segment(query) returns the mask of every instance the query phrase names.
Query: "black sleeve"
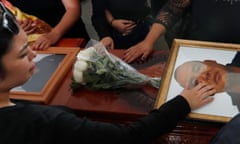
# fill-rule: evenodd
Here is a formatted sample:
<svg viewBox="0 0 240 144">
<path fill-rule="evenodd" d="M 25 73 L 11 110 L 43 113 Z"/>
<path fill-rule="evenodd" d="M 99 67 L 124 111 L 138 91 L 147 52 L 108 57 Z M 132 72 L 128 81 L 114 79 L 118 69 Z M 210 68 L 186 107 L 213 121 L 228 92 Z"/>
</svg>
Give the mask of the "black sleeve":
<svg viewBox="0 0 240 144">
<path fill-rule="evenodd" d="M 157 110 L 151 111 L 148 115 L 141 119 L 135 122 L 123 125 L 119 124 L 115 124 L 98 122 L 92 121 L 85 119 L 80 119 L 74 115 L 68 114 L 62 114 L 58 116 L 55 122 L 55 133 L 57 133 L 59 142 L 62 143 L 66 142 L 70 144 L 75 142 L 83 144 L 85 143 L 92 144 L 100 143 L 109 144 L 119 144 L 117 143 L 131 144 L 136 143 L 141 144 L 145 144 L 158 136 L 171 130 L 175 127 L 178 121 L 184 118 L 190 112 L 190 108 L 186 100 L 181 96 L 177 96 L 177 97 L 164 104 Z"/>
<path fill-rule="evenodd" d="M 168 0 L 160 0 L 162 1 L 156 0 L 152 0 L 150 1 L 151 3 L 151 11 L 153 16 L 156 17 L 157 14 L 162 7 L 167 1 Z"/>
<path fill-rule="evenodd" d="M 191 0 L 168 0 L 164 6 L 163 7 L 159 9 L 159 11 L 156 16 L 155 22 L 162 24 L 167 30 L 171 28 L 178 22 L 187 11 L 191 3 Z"/>
<path fill-rule="evenodd" d="M 105 13 L 106 5 L 106 1 L 104 0 L 92 0 L 92 8 L 93 10 L 91 20 L 94 27 L 100 38 L 101 40 L 103 37 L 110 36 L 110 33 L 111 27 L 108 23 L 106 19 Z"/>
<path fill-rule="evenodd" d="M 237 52 L 234 57 L 231 63 L 230 64 L 226 64 L 228 65 L 240 67 L 240 52 Z"/>
</svg>

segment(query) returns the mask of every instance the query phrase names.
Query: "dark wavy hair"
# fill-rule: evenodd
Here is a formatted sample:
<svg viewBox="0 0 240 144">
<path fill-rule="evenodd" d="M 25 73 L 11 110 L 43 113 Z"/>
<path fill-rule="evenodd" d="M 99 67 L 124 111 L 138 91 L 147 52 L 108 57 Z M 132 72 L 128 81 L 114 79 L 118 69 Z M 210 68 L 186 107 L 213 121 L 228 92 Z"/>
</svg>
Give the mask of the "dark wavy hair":
<svg viewBox="0 0 240 144">
<path fill-rule="evenodd" d="M 2 62 L 2 58 L 5 54 L 9 52 L 11 44 L 12 44 L 12 41 L 15 34 L 11 32 L 2 26 L 2 20 L 0 16 L 0 78 L 3 78 L 5 74 L 4 66 Z"/>
<path fill-rule="evenodd" d="M 19 26 L 16 21 L 16 19 L 12 12 L 7 8 L 4 5 L 0 0 L 0 78 L 4 78 L 5 74 L 5 70 L 4 66 L 2 62 L 2 59 L 5 54 L 9 52 L 12 42 L 14 35 L 18 34 L 19 32 Z"/>
</svg>

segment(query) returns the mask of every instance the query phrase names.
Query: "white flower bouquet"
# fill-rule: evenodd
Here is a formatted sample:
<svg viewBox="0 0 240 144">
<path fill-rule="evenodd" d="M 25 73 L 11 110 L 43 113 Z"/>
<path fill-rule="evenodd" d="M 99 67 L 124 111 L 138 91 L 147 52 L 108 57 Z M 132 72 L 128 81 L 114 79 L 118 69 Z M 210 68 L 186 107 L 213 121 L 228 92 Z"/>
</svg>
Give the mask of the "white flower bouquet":
<svg viewBox="0 0 240 144">
<path fill-rule="evenodd" d="M 160 88 L 160 78 L 154 77 L 150 77 L 139 72 L 131 66 L 112 54 L 107 51 L 104 46 L 100 46 L 95 45 L 95 46 L 90 47 L 80 51 L 77 56 L 77 60 L 76 61 L 73 68 L 73 74 L 72 81 L 70 86 L 73 91 L 79 90 L 79 87 L 84 86 L 93 89 L 113 89 L 126 87 L 130 85 L 144 85 L 148 84 L 156 88 Z"/>
</svg>

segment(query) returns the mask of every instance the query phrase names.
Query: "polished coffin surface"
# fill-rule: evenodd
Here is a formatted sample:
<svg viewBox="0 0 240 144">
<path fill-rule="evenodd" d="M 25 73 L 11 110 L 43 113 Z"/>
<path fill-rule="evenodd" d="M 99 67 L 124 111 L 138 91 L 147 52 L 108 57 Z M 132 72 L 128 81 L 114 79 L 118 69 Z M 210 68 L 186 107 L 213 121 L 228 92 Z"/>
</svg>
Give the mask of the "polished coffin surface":
<svg viewBox="0 0 240 144">
<path fill-rule="evenodd" d="M 128 89 L 106 90 L 97 91 L 95 90 L 91 90 L 84 88 L 79 89 L 76 93 L 72 93 L 69 86 L 70 86 L 72 74 L 73 71 L 69 72 L 55 96 L 53 100 L 52 98 L 51 104 L 63 104 L 69 106 L 74 109 L 78 112 L 87 112 L 96 114 L 97 113 L 108 113 L 115 116 L 111 118 L 118 120 L 121 116 L 125 121 L 125 119 L 132 120 L 130 119 L 142 116 L 149 112 L 153 107 L 158 90 L 158 89 L 152 87 L 146 86 L 135 88 Z M 161 56 L 158 58 L 150 57 L 147 63 L 136 63 L 132 65 L 138 68 L 143 73 L 147 75 L 154 76 L 161 76 L 163 68 L 164 68 L 165 62 L 168 56 L 168 51 L 162 51 L 154 53 Z M 123 53 L 123 50 L 113 50 L 112 53 L 120 57 Z M 148 64 L 154 65 L 149 67 Z"/>
<path fill-rule="evenodd" d="M 80 116 L 84 116 L 94 120 L 106 121 L 116 123 L 125 123 L 133 121 L 147 114 L 152 107 L 157 94 L 158 90 L 154 88 L 145 86 L 141 88 L 134 91 L 126 90 L 106 90 L 98 91 L 90 90 L 83 88 L 76 93 L 72 93 L 69 86 L 71 82 L 72 72 L 73 71 L 69 71 L 58 90 L 48 104 L 53 105 L 65 105 L 70 107 L 74 109 L 76 113 Z M 176 128 L 172 131 L 164 135 L 153 141 L 154 144 L 178 144 L 182 143 L 187 144 L 208 144 L 211 139 L 215 134 L 224 124 L 220 123 L 207 122 L 203 121 L 198 121 L 186 119 L 186 120 L 179 122 Z M 168 57 L 168 51 L 160 51 L 157 58 L 154 56 L 149 59 L 148 63 L 134 63 L 133 66 L 141 70 L 138 70 L 148 75 L 155 76 L 161 76 L 166 62 Z M 120 50 L 113 50 L 111 52 L 119 57 L 122 57 L 124 51 Z M 66 40 L 62 44 L 68 43 L 67 46 L 71 46 L 73 40 L 70 41 Z M 156 62 L 157 60 L 159 65 L 152 66 L 148 66 L 148 65 Z M 149 68 L 144 67 L 146 66 Z"/>
</svg>

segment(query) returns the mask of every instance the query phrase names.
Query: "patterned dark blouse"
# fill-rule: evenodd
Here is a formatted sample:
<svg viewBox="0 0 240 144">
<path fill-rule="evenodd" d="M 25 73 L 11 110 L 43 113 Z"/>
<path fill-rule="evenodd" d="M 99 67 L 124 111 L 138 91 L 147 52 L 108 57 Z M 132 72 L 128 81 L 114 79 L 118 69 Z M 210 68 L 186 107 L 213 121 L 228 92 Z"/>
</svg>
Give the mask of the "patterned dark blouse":
<svg viewBox="0 0 240 144">
<path fill-rule="evenodd" d="M 238 15 L 240 12 L 240 0 L 169 0 L 167 4 L 161 9 L 157 16 L 156 21 L 164 25 L 167 30 L 171 29 L 182 17 L 187 12 L 191 14 L 190 24 L 183 38 L 198 40 L 214 41 L 225 42 L 239 43 L 240 41 L 239 36 L 240 38 L 240 20 Z"/>
</svg>

